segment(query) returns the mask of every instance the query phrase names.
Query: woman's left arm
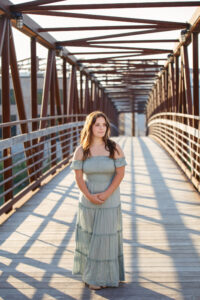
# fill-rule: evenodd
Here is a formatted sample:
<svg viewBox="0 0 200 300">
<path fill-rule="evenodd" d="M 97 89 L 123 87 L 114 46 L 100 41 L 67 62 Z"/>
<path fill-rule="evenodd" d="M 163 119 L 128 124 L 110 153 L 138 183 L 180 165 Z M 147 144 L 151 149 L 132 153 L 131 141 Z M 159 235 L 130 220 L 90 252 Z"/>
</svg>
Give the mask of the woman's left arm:
<svg viewBox="0 0 200 300">
<path fill-rule="evenodd" d="M 113 179 L 111 184 L 110 185 L 107 189 L 107 190 L 101 193 L 98 193 L 98 196 L 100 199 L 105 201 L 117 188 L 120 184 L 124 176 L 125 172 L 125 166 L 119 166 L 121 167 L 116 167 L 115 175 Z M 117 145 L 117 149 L 119 152 L 119 154 L 116 154 L 115 159 L 121 158 L 124 157 L 124 154 L 122 150 L 118 144 Z"/>
</svg>

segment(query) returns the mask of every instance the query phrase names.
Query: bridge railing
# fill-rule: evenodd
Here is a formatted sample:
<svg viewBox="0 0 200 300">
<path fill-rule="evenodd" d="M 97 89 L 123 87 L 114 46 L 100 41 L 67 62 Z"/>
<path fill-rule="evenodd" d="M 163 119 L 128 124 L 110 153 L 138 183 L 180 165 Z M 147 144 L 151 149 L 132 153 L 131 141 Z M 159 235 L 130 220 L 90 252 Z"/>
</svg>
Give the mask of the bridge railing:
<svg viewBox="0 0 200 300">
<path fill-rule="evenodd" d="M 199 67 L 199 37 L 200 15 L 200 9 L 198 8 L 192 17 L 189 22 L 188 29 L 182 30 L 179 40 L 175 45 L 173 52 L 169 54 L 164 66 L 160 71 L 155 81 L 149 94 L 149 98 L 146 105 L 146 120 L 148 131 L 153 138 L 155 137 L 174 158 L 197 189 L 200 192 L 200 162 L 199 158 L 200 126 Z"/>
<path fill-rule="evenodd" d="M 6 139 L 0 140 L 0 215 L 11 210 L 14 204 L 29 192 L 38 188 L 43 180 L 50 175 L 56 173 L 57 170 L 68 163 L 71 158 L 75 148 L 79 142 L 81 130 L 83 126 L 86 114 L 78 114 L 74 115 L 60 115 L 42 118 L 37 118 L 25 120 L 4 123 L 0 124 L 0 130 L 7 128 L 10 132 L 13 127 L 26 125 L 28 133 L 19 134 Z M 118 134 L 118 129 L 112 122 L 111 124 L 112 132 Z M 34 131 L 30 129 L 34 127 Z"/>
<path fill-rule="evenodd" d="M 48 176 L 55 173 L 57 169 L 68 163 L 79 140 L 81 130 L 84 122 L 85 116 L 83 113 L 78 115 L 63 115 L 41 118 L 24 120 L 0 124 L 0 128 L 9 128 L 9 130 L 14 126 L 22 126 L 26 124 L 27 128 L 30 128 L 28 133 L 21 134 L 5 139 L 0 140 L 0 204 L 0 215 L 11 210 L 14 203 L 15 203 L 30 191 L 35 189 L 40 186 L 40 183 Z M 33 121 L 37 125 L 36 130 L 31 131 Z M 45 122 L 45 128 L 40 128 L 41 122 Z"/>
<path fill-rule="evenodd" d="M 181 113 L 170 113 L 165 112 L 156 114 L 151 117 L 148 122 L 148 128 L 149 136 L 153 136 L 171 155 L 190 179 L 196 188 L 200 191 L 200 116 L 189 115 Z M 196 126 L 198 122 L 198 126 L 195 128 L 194 123 Z"/>
</svg>

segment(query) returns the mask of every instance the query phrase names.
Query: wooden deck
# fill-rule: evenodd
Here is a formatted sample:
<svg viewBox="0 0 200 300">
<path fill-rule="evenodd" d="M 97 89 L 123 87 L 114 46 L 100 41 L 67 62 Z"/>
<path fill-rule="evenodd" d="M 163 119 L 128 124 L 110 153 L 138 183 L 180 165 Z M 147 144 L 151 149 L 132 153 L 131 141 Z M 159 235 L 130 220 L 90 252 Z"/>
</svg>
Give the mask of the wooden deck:
<svg viewBox="0 0 200 300">
<path fill-rule="evenodd" d="M 123 226 L 126 281 L 118 288 L 109 288 L 98 291 L 92 291 L 83 285 L 80 276 L 73 276 L 71 272 L 74 247 L 74 235 L 78 198 L 78 189 L 75 184 L 73 172 L 68 167 L 56 176 L 51 182 L 44 186 L 10 218 L 0 227 L 0 299 L 18 300 L 29 299 L 80 299 L 84 300 L 101 299 L 140 300 L 173 299 L 195 300 L 200 299 L 200 196 L 170 157 L 155 141 L 147 137 L 134 138 L 128 137 L 115 138 L 124 150 L 128 164 L 125 177 L 121 186 L 121 197 L 123 213 Z"/>
</svg>

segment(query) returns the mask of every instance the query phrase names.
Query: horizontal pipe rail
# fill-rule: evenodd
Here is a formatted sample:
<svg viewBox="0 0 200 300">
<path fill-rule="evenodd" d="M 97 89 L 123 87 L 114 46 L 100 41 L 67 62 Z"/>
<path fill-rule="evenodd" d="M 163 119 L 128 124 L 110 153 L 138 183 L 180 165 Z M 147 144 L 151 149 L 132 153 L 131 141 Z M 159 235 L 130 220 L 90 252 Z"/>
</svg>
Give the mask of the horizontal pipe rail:
<svg viewBox="0 0 200 300">
<path fill-rule="evenodd" d="M 42 120 L 50 121 L 54 120 L 55 125 L 47 124 L 46 128 L 28 132 L 29 133 L 20 134 L 0 141 L 0 175 L 2 179 L 0 183 L 0 199 L 1 203 L 0 210 L 0 215 L 12 209 L 13 204 L 30 191 L 35 189 L 48 176 L 55 173 L 57 169 L 68 163 L 80 138 L 80 133 L 84 123 L 82 119 L 87 115 L 83 114 L 71 115 L 60 115 L 44 118 L 37 118 L 5 123 L 0 124 L 0 128 L 16 126 L 23 124 L 30 125 L 37 122 L 37 126 L 39 129 L 39 125 Z M 60 118 L 70 120 L 75 120 L 58 125 L 56 123 Z M 4 163 L 9 158 L 13 163 L 3 168 Z M 11 176 L 4 178 L 4 173 L 12 170 Z M 7 201 L 4 200 L 11 191 L 13 196 L 13 197 Z M 12 182 L 11 187 L 6 189 L 4 187 L 8 182 Z M 7 156 L 3 155 L 4 149 L 10 149 Z M 29 156 L 24 155 L 27 150 L 30 152 Z M 30 167 L 33 170 L 29 175 L 28 171 Z M 29 147 L 23 146 L 29 141 Z M 31 181 L 34 175 L 35 180 Z"/>
<path fill-rule="evenodd" d="M 179 113 L 166 112 L 155 114 L 149 118 L 148 123 L 148 131 L 149 135 L 159 142 L 170 154 L 175 160 L 191 181 L 199 192 L 200 190 L 200 117 L 196 116 Z M 198 122 L 197 128 L 193 127 L 194 121 Z"/>
</svg>

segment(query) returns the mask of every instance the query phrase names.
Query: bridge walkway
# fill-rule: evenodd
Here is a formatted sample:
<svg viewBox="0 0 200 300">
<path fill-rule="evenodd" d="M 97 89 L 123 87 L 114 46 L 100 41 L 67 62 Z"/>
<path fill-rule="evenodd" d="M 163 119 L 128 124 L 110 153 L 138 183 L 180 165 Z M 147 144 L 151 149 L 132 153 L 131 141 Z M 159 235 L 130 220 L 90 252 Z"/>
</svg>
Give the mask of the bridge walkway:
<svg viewBox="0 0 200 300">
<path fill-rule="evenodd" d="M 113 138 L 119 143 L 123 149 L 128 163 L 124 179 L 120 186 L 123 217 L 123 231 L 126 281 L 118 288 L 109 288 L 98 291 L 92 291 L 83 285 L 80 276 L 73 276 L 71 272 L 75 245 L 74 239 L 75 226 L 79 192 L 75 183 L 73 171 L 68 167 L 64 169 L 47 184 L 42 186 L 40 190 L 27 202 L 19 208 L 19 202 L 14 214 L 0 226 L 0 299 L 38 299 L 80 299 L 84 300 L 101 299 L 138 299 L 142 300 L 169 299 L 200 300 L 200 199 L 199 194 L 170 156 L 152 139 L 148 137 L 127 137 L 121 136 Z"/>
</svg>

